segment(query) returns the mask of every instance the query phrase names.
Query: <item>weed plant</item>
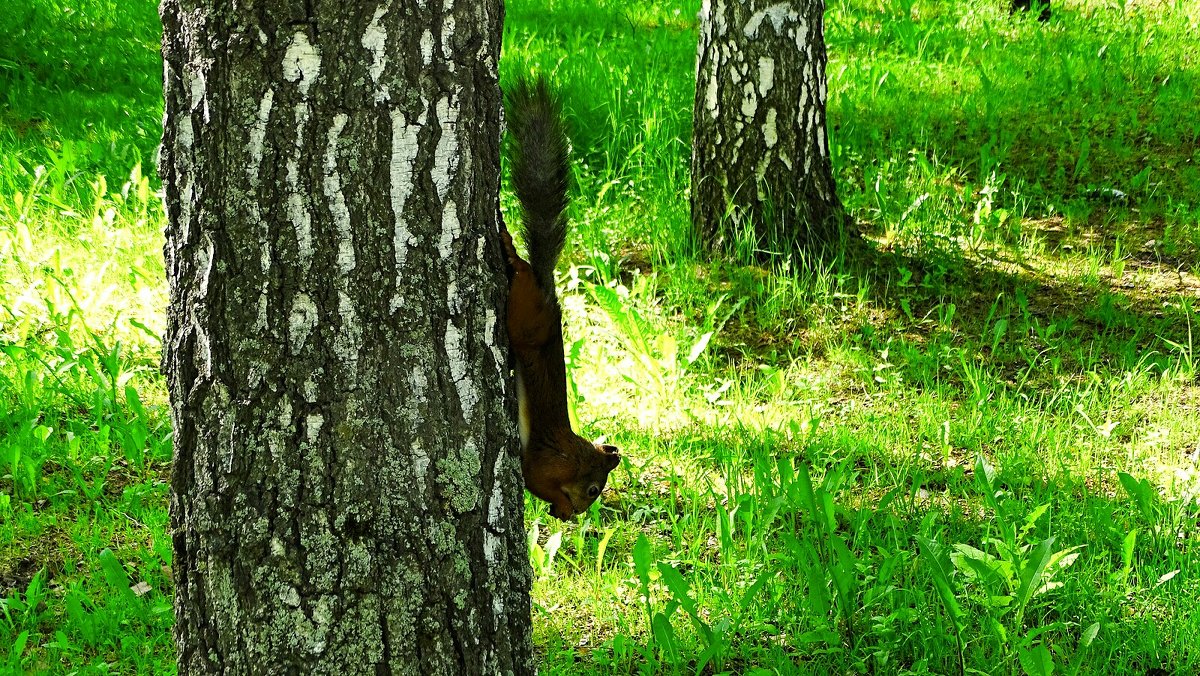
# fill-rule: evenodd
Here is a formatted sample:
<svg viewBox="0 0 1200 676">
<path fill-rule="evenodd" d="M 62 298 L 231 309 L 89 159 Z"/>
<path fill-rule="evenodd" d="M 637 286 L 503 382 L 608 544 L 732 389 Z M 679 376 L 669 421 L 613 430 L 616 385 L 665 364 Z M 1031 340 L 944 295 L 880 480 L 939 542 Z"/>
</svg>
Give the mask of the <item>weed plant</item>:
<svg viewBox="0 0 1200 676">
<path fill-rule="evenodd" d="M 691 234 L 686 203 L 698 1 L 516 0 L 508 2 L 502 80 L 531 71 L 545 73 L 563 90 L 577 165 L 570 263 L 562 278 L 576 416 L 588 429 L 605 429 L 627 457 L 602 500 L 573 524 L 554 522 L 540 503 L 527 502 L 536 641 L 542 673 L 783 673 L 1187 674 L 1200 671 L 1198 520 L 1200 281 L 1200 5 L 1180 1 L 1056 2 L 1050 23 L 1006 15 L 1006 1 L 834 0 L 827 8 L 830 138 L 839 191 L 863 238 L 834 261 L 783 260 L 770 267 L 709 257 Z M 0 14 L 0 673 L 163 673 L 174 669 L 166 477 L 172 444 L 158 359 L 163 321 L 162 215 L 153 163 L 162 108 L 156 7 L 146 0 L 26 0 Z"/>
</svg>

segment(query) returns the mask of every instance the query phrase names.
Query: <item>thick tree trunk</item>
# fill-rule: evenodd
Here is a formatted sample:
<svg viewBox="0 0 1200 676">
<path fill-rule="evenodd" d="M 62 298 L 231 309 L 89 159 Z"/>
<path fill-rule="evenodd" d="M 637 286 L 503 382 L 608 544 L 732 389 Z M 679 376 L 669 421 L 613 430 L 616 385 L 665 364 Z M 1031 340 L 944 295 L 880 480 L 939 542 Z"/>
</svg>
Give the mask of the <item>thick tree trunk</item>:
<svg viewBox="0 0 1200 676">
<path fill-rule="evenodd" d="M 365 0 L 228 3 L 212 0 L 164 0 L 165 125 L 160 165 L 168 215 L 166 255 L 171 294 L 164 359 L 176 434 L 171 503 L 180 673 L 446 674 L 531 673 L 530 599 L 519 459 L 503 341 L 504 271 L 498 240 L 499 116 L 497 69 L 502 19 L 500 0 L 447 0 L 444 4 Z"/>
<path fill-rule="evenodd" d="M 823 251 L 836 243 L 842 231 L 844 212 L 836 194 L 826 130 L 826 60 L 822 0 L 795 0 L 791 2 L 705 0 L 702 5 L 694 113 L 691 205 L 693 222 L 702 240 L 717 250 L 731 252 L 754 250 L 757 255 Z"/>
</svg>

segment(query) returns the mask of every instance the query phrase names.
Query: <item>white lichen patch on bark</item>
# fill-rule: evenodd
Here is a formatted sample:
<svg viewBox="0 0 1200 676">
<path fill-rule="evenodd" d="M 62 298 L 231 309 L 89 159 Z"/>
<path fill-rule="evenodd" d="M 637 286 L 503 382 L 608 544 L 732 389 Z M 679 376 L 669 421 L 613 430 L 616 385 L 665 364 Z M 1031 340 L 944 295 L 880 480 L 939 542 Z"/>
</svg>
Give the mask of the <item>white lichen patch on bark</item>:
<svg viewBox="0 0 1200 676">
<path fill-rule="evenodd" d="M 768 110 L 766 114 L 763 128 L 764 142 L 767 148 L 773 148 L 778 141 L 778 137 L 776 125 L 777 114 L 777 110 L 773 107 Z"/>
<path fill-rule="evenodd" d="M 454 49 L 451 41 L 454 36 L 456 25 L 454 15 L 449 11 L 453 4 L 453 0 L 447 0 L 446 7 L 447 11 L 443 23 L 441 35 L 442 40 L 441 43 L 442 55 L 452 54 Z M 448 60 L 444 63 L 450 72 L 454 72 L 455 64 L 453 60 Z"/>
<path fill-rule="evenodd" d="M 827 134 L 825 129 L 820 124 L 820 122 L 817 118 L 814 110 L 813 115 L 814 130 L 815 129 L 817 136 L 817 144 L 821 156 L 827 156 Z"/>
<path fill-rule="evenodd" d="M 726 3 L 720 0 L 716 2 L 715 13 L 707 0 L 704 4 L 705 9 L 702 9 L 702 15 L 714 17 L 711 23 L 715 35 L 720 36 L 724 36 L 728 29 L 728 26 L 725 19 L 727 14 Z"/>
<path fill-rule="evenodd" d="M 176 142 L 182 149 L 190 151 L 194 141 L 194 131 L 190 115 L 186 113 L 180 115 L 176 134 Z"/>
<path fill-rule="evenodd" d="M 434 152 L 434 162 L 431 172 L 431 178 L 437 192 L 439 200 L 444 200 L 456 173 L 459 157 L 459 146 L 457 132 L 457 126 L 459 114 L 458 101 L 451 97 L 444 97 L 438 101 L 435 107 L 436 120 L 442 131 Z"/>
<path fill-rule="evenodd" d="M 422 34 L 419 42 L 422 59 L 423 64 L 428 65 L 432 63 L 433 56 L 434 40 L 431 30 L 425 30 Z"/>
<path fill-rule="evenodd" d="M 805 23 L 798 21 L 795 25 L 795 42 L 797 49 L 805 53 L 806 59 L 810 62 L 813 60 L 814 56 L 811 50 L 811 45 L 809 42 L 809 26 Z"/>
<path fill-rule="evenodd" d="M 267 328 L 267 319 L 269 304 L 267 294 L 268 282 L 265 280 L 261 286 L 259 296 L 257 302 L 257 309 L 255 323 L 256 330 L 265 331 Z M 264 270 L 267 269 L 264 264 Z"/>
<path fill-rule="evenodd" d="M 287 206 L 288 217 L 296 231 L 297 243 L 297 251 L 302 270 L 307 272 L 313 251 L 311 228 L 311 218 L 304 198 L 304 194 L 299 178 L 299 164 L 297 159 L 293 157 L 288 159 L 286 167 L 286 180 L 288 185 Z"/>
<path fill-rule="evenodd" d="M 206 98 L 207 88 L 206 78 L 204 74 L 205 70 L 200 64 L 189 64 L 184 71 L 184 82 L 189 91 L 189 112 L 200 111 L 202 121 L 206 123 L 209 121 L 209 111 Z"/>
<path fill-rule="evenodd" d="M 453 320 L 447 320 L 444 339 L 444 349 L 447 356 L 451 377 L 458 396 L 464 419 L 469 420 L 473 419 L 480 396 L 469 373 L 469 355 L 464 346 L 463 334 L 454 326 Z"/>
<path fill-rule="evenodd" d="M 264 144 L 270 113 L 273 103 L 273 90 L 268 88 L 260 101 L 256 117 L 249 134 L 250 138 L 248 174 L 252 184 L 258 185 L 259 180 L 259 174 L 263 156 Z"/>
<path fill-rule="evenodd" d="M 298 158 L 293 155 L 287 159 L 287 214 L 296 231 L 298 255 L 302 271 L 307 274 L 313 251 L 311 215 L 308 208 L 307 186 L 301 184 Z M 320 72 L 320 53 L 309 41 L 305 31 L 298 31 L 294 36 L 285 54 L 282 66 L 285 79 L 297 84 L 302 98 L 306 98 L 310 87 Z M 305 131 L 310 115 L 308 103 L 297 103 L 293 109 L 296 128 L 295 145 L 296 152 L 305 147 Z"/>
<path fill-rule="evenodd" d="M 791 3 L 784 2 L 771 5 L 754 13 L 747 22 L 743 30 L 744 34 L 747 38 L 753 39 L 757 37 L 758 31 L 765 20 L 769 21 L 777 34 L 783 35 L 787 25 L 796 23 L 799 19 L 799 15 Z"/>
<path fill-rule="evenodd" d="M 752 83 L 747 82 L 743 89 L 743 97 L 741 107 L 742 114 L 748 119 L 753 119 L 757 111 L 757 98 L 754 87 Z"/>
<path fill-rule="evenodd" d="M 452 97 L 444 97 L 435 105 L 435 114 L 442 133 L 435 148 L 431 176 L 439 200 L 443 200 L 442 229 L 439 245 L 439 253 L 443 261 L 450 256 L 454 242 L 461 233 L 462 228 L 457 213 L 457 205 L 453 199 L 446 199 L 451 185 L 455 179 L 460 160 L 457 126 L 459 112 L 457 100 Z M 449 281 L 452 285 L 455 280 L 451 277 Z"/>
<path fill-rule="evenodd" d="M 503 477 L 506 454 L 502 452 L 497 454 L 492 470 L 493 490 L 488 503 L 488 523 L 496 532 L 503 532 L 504 528 L 502 523 L 504 510 L 503 488 L 504 484 Z"/>
<path fill-rule="evenodd" d="M 419 439 L 414 440 L 409 450 L 413 459 L 413 468 L 418 494 L 415 499 L 424 499 L 427 492 L 426 487 L 427 472 L 430 462 L 430 456 Z"/>
<path fill-rule="evenodd" d="M 314 655 L 320 655 L 326 648 L 331 615 L 330 602 L 326 596 L 322 595 L 312 604 L 308 615 L 299 615 L 291 622 L 284 626 L 294 627 L 295 633 L 288 638 L 298 643 L 295 646 Z"/>
<path fill-rule="evenodd" d="M 260 268 L 263 278 L 259 291 L 258 304 L 255 322 L 256 331 L 261 332 L 267 330 L 267 319 L 269 303 L 268 296 L 269 280 L 268 275 L 272 266 L 271 261 L 270 245 L 267 232 L 264 232 L 260 243 Z M 260 219 L 258 205 L 254 205 L 253 210 L 255 219 Z M 264 231 L 266 227 L 264 223 Z"/>
<path fill-rule="evenodd" d="M 284 395 L 278 401 L 276 421 L 279 429 L 288 429 L 292 427 L 293 419 L 293 409 L 288 396 Z"/>
<path fill-rule="evenodd" d="M 457 214 L 457 206 L 454 200 L 448 200 L 445 204 L 442 217 L 442 230 L 438 247 L 440 257 L 444 260 L 449 258 L 453 250 L 453 244 L 462 231 L 462 227 Z M 450 277 L 449 286 L 454 284 L 454 278 Z"/>
<path fill-rule="evenodd" d="M 294 297 L 289 317 L 289 339 L 292 354 L 297 355 L 301 353 L 309 335 L 318 322 L 318 310 L 312 299 L 306 293 L 299 293 Z"/>
<path fill-rule="evenodd" d="M 504 618 L 506 615 L 506 608 L 503 602 L 503 598 L 499 595 L 495 595 L 493 598 L 492 610 L 496 618 Z"/>
<path fill-rule="evenodd" d="M 338 140 L 349 118 L 343 114 L 337 114 L 327 136 L 327 143 L 324 158 L 324 175 L 323 184 L 324 194 L 329 203 L 337 236 L 337 264 L 343 278 L 355 268 L 356 264 L 350 214 L 342 190 L 342 186 L 338 168 Z"/>
<path fill-rule="evenodd" d="M 361 39 L 361 44 L 371 54 L 371 63 L 369 67 L 369 73 L 373 82 L 378 85 L 386 67 L 386 52 L 387 34 L 380 21 L 390 8 L 390 3 L 377 7 Z M 376 102 L 387 99 L 386 87 L 381 91 L 382 98 L 377 94 Z"/>
<path fill-rule="evenodd" d="M 496 455 L 492 470 L 493 489 L 488 501 L 487 510 L 487 519 L 488 527 L 484 533 L 484 553 L 486 562 L 490 565 L 495 565 L 501 562 L 500 556 L 502 540 L 497 534 L 506 532 L 503 524 L 505 503 L 503 495 L 505 463 L 506 453 L 502 451 Z"/>
<path fill-rule="evenodd" d="M 407 381 L 409 396 L 409 407 L 400 414 L 409 426 L 414 426 L 420 422 L 420 415 L 428 404 L 428 378 L 423 367 L 417 366 L 410 371 Z M 429 454 L 419 439 L 414 441 L 410 449 L 418 494 L 413 499 L 420 500 L 426 499 L 426 473 L 431 460 Z"/>
<path fill-rule="evenodd" d="M 302 391 L 305 401 L 309 403 L 314 403 L 318 400 L 319 389 L 316 380 L 312 377 L 308 377 L 302 385 Z M 317 369 L 317 374 L 321 373 L 321 369 Z"/>
<path fill-rule="evenodd" d="M 302 97 L 307 97 L 309 89 L 319 74 L 321 62 L 319 50 L 311 44 L 305 31 L 301 30 L 295 34 L 285 53 L 282 65 L 284 78 L 290 82 L 297 83 L 299 91 Z"/>
<path fill-rule="evenodd" d="M 268 366 L 261 362 L 256 362 L 249 367 L 246 379 L 246 383 L 251 390 L 258 388 L 263 381 L 263 378 L 266 374 Z"/>
<path fill-rule="evenodd" d="M 256 188 L 261 185 L 260 171 L 264 154 L 265 140 L 273 104 L 274 90 L 268 87 L 259 101 L 255 115 L 249 131 L 248 161 L 246 165 L 247 178 L 251 187 Z M 267 331 L 269 272 L 271 268 L 270 233 L 267 224 L 263 221 L 259 205 L 255 199 L 249 199 L 250 218 L 260 225 L 260 253 L 259 260 L 262 279 L 257 300 L 257 309 L 254 326 L 259 333 Z M 252 387 L 257 387 L 257 382 L 261 379 L 262 373 L 256 370 L 252 375 Z"/>
<path fill-rule="evenodd" d="M 807 117 L 801 128 L 815 130 L 821 130 L 816 109 L 812 107 L 807 107 L 800 114 L 801 117 Z M 806 155 L 805 160 L 804 171 L 806 174 L 811 170 L 812 164 L 812 158 Z M 825 154 L 825 147 L 823 142 L 824 134 L 819 134 L 818 147 L 823 157 Z"/>
<path fill-rule="evenodd" d="M 774 74 L 774 60 L 770 57 L 760 57 L 758 61 L 758 79 L 759 95 L 765 97 L 770 92 L 774 84 L 773 80 Z"/>
<path fill-rule="evenodd" d="M 305 433 L 307 441 L 311 444 L 316 444 L 318 440 L 319 434 L 324 421 L 323 415 L 316 413 L 311 413 L 306 416 L 305 421 Z"/>
<path fill-rule="evenodd" d="M 408 124 L 402 111 L 393 108 L 390 115 L 392 124 L 391 137 L 391 153 L 389 165 L 390 185 L 390 202 L 394 223 L 393 241 L 396 274 L 395 285 L 397 290 L 403 287 L 402 276 L 409 248 L 413 242 L 413 235 L 407 227 L 404 212 L 405 206 L 413 187 L 413 163 L 419 150 L 419 133 L 425 121 L 419 120 L 417 124 Z M 404 300 L 398 290 L 391 300 L 391 307 L 393 311 L 399 308 Z"/>
<path fill-rule="evenodd" d="M 193 219 L 194 190 L 192 176 L 188 173 L 181 171 L 179 175 L 180 195 L 179 203 L 180 219 L 181 223 L 191 223 Z M 185 128 L 190 131 L 190 119 L 184 119 L 180 125 L 180 135 L 182 135 Z M 188 243 L 186 230 L 181 240 L 181 246 Z M 191 148 L 185 147 L 185 153 Z"/>
<path fill-rule="evenodd" d="M 718 79 L 716 69 L 712 69 L 712 76 L 710 77 L 705 90 L 705 106 L 712 118 L 716 119 L 719 113 L 718 88 Z"/>
<path fill-rule="evenodd" d="M 493 565 L 499 562 L 498 556 L 499 550 L 500 538 L 489 530 L 484 532 L 484 556 L 487 563 Z"/>
<path fill-rule="evenodd" d="M 485 344 L 489 345 L 493 359 L 493 363 L 496 367 L 497 381 L 500 383 L 501 393 L 506 393 L 506 379 L 502 377 L 506 361 L 495 340 L 496 330 L 499 326 L 499 319 L 496 312 L 490 308 L 485 309 L 484 326 L 484 338 Z M 483 260 L 481 254 L 479 260 Z"/>
<path fill-rule="evenodd" d="M 347 377 L 352 384 L 357 381 L 357 364 L 362 343 L 362 328 L 353 302 L 349 295 L 343 290 L 338 291 L 338 310 L 341 321 L 341 326 L 334 339 L 334 351 L 347 367 Z"/>
<path fill-rule="evenodd" d="M 191 326 L 195 336 L 196 344 L 196 368 L 199 374 L 205 377 L 211 377 L 213 368 L 211 344 L 209 337 L 196 316 L 193 313 L 189 318 Z"/>
<path fill-rule="evenodd" d="M 199 288 L 201 296 L 206 296 L 214 268 L 214 263 L 215 245 L 211 234 L 207 232 L 202 234 L 200 246 L 197 250 L 196 255 L 197 267 L 199 278 Z"/>
</svg>

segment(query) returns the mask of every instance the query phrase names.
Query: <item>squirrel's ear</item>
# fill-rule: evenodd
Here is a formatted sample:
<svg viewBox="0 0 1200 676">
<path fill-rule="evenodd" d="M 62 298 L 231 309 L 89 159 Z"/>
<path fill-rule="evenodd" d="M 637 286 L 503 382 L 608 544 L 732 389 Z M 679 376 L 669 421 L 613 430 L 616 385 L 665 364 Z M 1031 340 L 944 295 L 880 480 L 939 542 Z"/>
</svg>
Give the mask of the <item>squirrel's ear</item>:
<svg viewBox="0 0 1200 676">
<path fill-rule="evenodd" d="M 603 453 L 608 454 L 617 454 L 619 450 L 616 446 L 608 444 L 598 443 L 594 445 L 596 445 L 597 449 Z"/>
<path fill-rule="evenodd" d="M 607 471 L 611 471 L 619 465 L 620 461 L 620 455 L 615 452 L 615 447 L 607 446 L 614 451 L 606 453 L 604 465 L 605 464 Z"/>
</svg>

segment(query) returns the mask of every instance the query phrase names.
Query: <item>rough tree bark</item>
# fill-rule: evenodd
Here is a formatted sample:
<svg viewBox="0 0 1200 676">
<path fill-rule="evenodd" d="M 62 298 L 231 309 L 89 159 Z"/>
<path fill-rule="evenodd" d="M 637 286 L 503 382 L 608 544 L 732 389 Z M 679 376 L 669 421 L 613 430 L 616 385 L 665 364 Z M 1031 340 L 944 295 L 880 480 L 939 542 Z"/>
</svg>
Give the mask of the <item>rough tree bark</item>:
<svg viewBox="0 0 1200 676">
<path fill-rule="evenodd" d="M 500 94 L 496 75 L 503 16 L 499 0 L 452 0 L 414 3 L 389 0 L 306 0 L 230 3 L 213 0 L 162 0 L 165 112 L 160 166 L 168 216 L 166 255 L 171 294 L 164 359 L 176 434 L 171 503 L 179 673 L 448 674 L 531 673 L 530 578 L 522 520 L 522 487 L 503 332 L 504 274 L 498 240 Z"/>
<path fill-rule="evenodd" d="M 716 251 L 746 251 L 790 255 L 798 251 L 815 252 L 829 248 L 840 237 L 845 216 L 835 190 L 826 125 L 826 55 L 824 43 L 823 0 L 772 2 L 765 0 L 704 0 L 701 8 L 693 134 L 691 210 L 693 222 L 702 240 Z"/>
</svg>

